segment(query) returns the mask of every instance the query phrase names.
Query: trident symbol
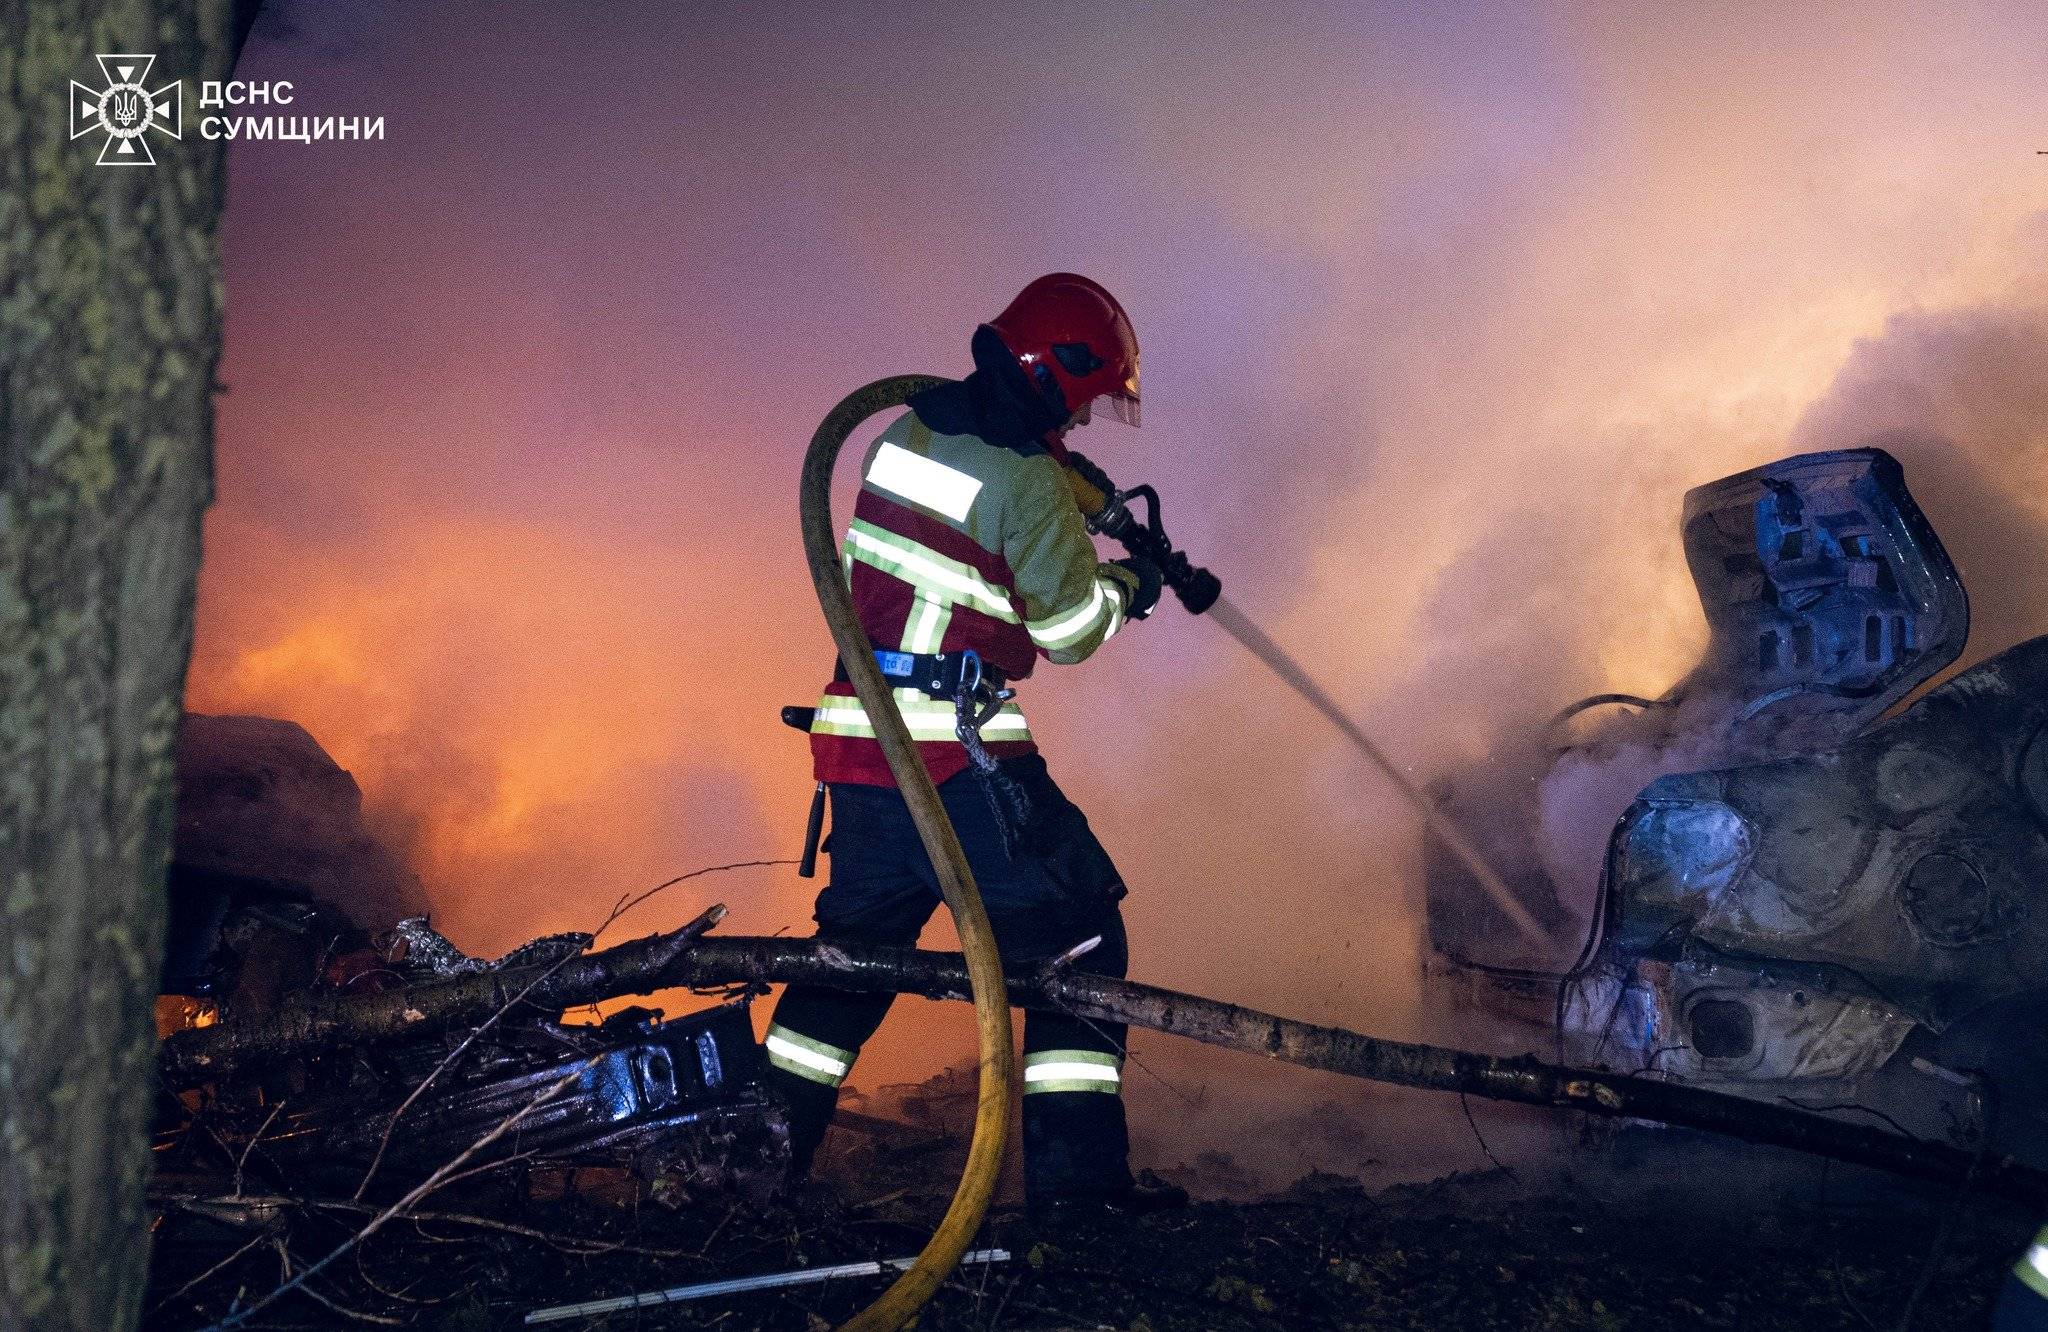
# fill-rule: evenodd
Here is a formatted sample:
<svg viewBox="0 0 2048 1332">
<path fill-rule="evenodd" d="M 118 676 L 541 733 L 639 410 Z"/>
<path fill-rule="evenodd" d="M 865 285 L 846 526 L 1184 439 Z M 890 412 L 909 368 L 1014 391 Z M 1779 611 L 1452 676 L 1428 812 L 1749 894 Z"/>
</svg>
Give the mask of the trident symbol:
<svg viewBox="0 0 2048 1332">
<path fill-rule="evenodd" d="M 115 93 L 111 101 L 112 115 L 117 124 L 125 129 L 132 126 L 137 119 L 141 104 L 140 95 L 134 91 L 123 91 Z"/>
</svg>

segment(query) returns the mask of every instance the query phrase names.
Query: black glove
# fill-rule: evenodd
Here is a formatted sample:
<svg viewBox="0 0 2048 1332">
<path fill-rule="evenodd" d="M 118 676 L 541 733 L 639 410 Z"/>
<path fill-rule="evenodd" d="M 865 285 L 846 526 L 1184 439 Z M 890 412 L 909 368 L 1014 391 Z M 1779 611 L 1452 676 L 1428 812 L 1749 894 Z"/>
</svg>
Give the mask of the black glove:
<svg viewBox="0 0 2048 1332">
<path fill-rule="evenodd" d="M 1130 619 L 1145 619 L 1157 604 L 1163 588 L 1163 578 L 1160 568 L 1149 560 L 1135 556 L 1112 561 L 1115 565 L 1131 572 L 1138 579 L 1138 587 L 1134 598 L 1126 609 Z"/>
</svg>

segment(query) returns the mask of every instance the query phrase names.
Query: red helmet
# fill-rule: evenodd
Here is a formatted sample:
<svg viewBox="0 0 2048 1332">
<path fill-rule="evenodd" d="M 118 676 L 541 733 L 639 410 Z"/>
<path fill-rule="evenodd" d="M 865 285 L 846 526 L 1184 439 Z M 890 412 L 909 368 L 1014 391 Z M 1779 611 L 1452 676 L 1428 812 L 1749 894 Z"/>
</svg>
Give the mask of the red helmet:
<svg viewBox="0 0 2048 1332">
<path fill-rule="evenodd" d="M 1056 400 L 1064 418 L 1106 395 L 1111 413 L 1131 426 L 1139 425 L 1139 351 L 1132 324 L 1116 299 L 1098 283 L 1073 273 L 1054 273 L 1032 280 L 989 325 L 1040 394 Z"/>
</svg>

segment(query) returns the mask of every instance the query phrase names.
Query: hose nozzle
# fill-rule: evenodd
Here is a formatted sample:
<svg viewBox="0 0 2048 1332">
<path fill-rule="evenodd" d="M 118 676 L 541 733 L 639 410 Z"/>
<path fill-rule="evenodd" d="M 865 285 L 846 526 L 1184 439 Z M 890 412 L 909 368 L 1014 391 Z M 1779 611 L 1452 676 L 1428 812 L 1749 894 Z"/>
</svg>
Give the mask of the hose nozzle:
<svg viewBox="0 0 2048 1332">
<path fill-rule="evenodd" d="M 1199 615 L 1210 609 L 1221 594 L 1220 580 L 1204 567 L 1194 565 L 1185 553 L 1175 548 L 1162 527 L 1158 494 L 1149 484 L 1120 491 L 1101 468 L 1077 451 L 1068 450 L 1067 480 L 1090 530 L 1118 540 L 1132 556 L 1150 561 L 1160 569 L 1164 584 L 1172 589 L 1190 613 Z M 1146 500 L 1146 519 L 1140 520 L 1130 506 L 1137 499 Z"/>
</svg>

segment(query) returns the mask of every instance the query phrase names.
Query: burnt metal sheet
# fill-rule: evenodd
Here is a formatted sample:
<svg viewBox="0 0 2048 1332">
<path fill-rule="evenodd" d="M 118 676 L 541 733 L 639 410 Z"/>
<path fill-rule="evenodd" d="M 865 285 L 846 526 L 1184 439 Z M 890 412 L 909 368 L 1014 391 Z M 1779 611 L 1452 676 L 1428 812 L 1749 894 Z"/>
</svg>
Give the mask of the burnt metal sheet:
<svg viewBox="0 0 2048 1332">
<path fill-rule="evenodd" d="M 1693 771 L 1649 781 L 1624 811 L 1606 848 L 1588 960 L 1553 979 L 1562 1039 L 1571 1059 L 1773 1096 L 1826 1084 L 1842 1105 L 1879 1104 L 1937 1134 L 1973 1120 L 1985 1085 L 2010 1107 L 2047 1082 L 2039 1027 L 2003 1015 L 2048 1008 L 2048 637 L 2024 644 L 1951 680 L 1890 721 L 1879 718 L 1961 655 L 1970 607 L 1958 574 L 1888 453 L 1865 449 L 1797 456 L 1698 487 L 1685 497 L 1684 547 L 1712 636 L 1698 666 L 1662 695 L 1601 694 L 1562 711 L 1547 736 L 1554 753 L 1596 763 L 1633 751 L 1647 780 L 1674 753 Z M 1485 976 L 1495 1012 L 1532 1012 L 1543 972 L 1471 960 L 1471 886 L 1430 865 L 1430 940 L 1451 971 Z M 1529 826 L 1538 779 L 1498 784 L 1491 813 L 1507 826 Z M 1592 890 L 1590 884 L 1555 884 L 1558 901 Z"/>
<path fill-rule="evenodd" d="M 1684 767 L 1749 763 L 1831 748 L 1844 742 L 1959 656 L 1969 627 L 1968 601 L 1956 568 L 1907 488 L 1899 463 L 1879 448 L 1801 454 L 1696 487 L 1684 497 L 1683 546 L 1711 634 L 1701 660 L 1678 684 L 1653 696 L 1606 692 L 1570 705 L 1555 716 L 1540 748 L 1503 746 L 1477 771 L 1441 791 L 1454 817 L 1472 826 L 1498 868 L 1557 937 L 1552 948 L 1531 950 L 1454 858 L 1426 836 L 1426 927 L 1432 951 L 1452 964 L 1482 970 L 1508 983 L 1557 973 L 1576 957 L 1596 891 L 1595 877 L 1555 884 L 1531 851 L 1538 793 L 1563 752 L 1603 759 L 1622 749 L 1639 756 L 1640 780 L 1675 766 L 1661 756 L 1682 753 Z M 1689 876 L 1684 892 L 1745 870 L 1752 850 L 1738 816 L 1710 805 L 1673 805 L 1636 830 L 1640 842 L 1665 844 L 1659 871 Z M 1774 844 L 1765 855 L 1796 860 L 1801 848 Z M 1833 856 L 1853 838 L 1830 838 L 1816 855 Z"/>
<path fill-rule="evenodd" d="M 1668 1075 L 1690 1082 L 1850 1081 L 1875 1071 L 1893 1055 L 1916 1025 L 1914 1019 L 1885 1001 L 1819 970 L 1728 961 L 1694 950 L 1671 960 L 1645 959 L 1632 963 L 1612 957 L 1567 989 L 1564 1013 L 1567 1055 L 1577 1061 Z"/>
<path fill-rule="evenodd" d="M 1958 571 L 1904 483 L 1901 465 L 1882 449 L 1866 448 L 1798 455 L 1695 488 L 1685 496 L 1682 524 L 1685 553 L 1712 636 L 1701 663 L 1670 695 L 1677 699 L 1705 691 L 1739 700 L 1730 721 L 1736 731 L 1763 731 L 1816 721 L 1846 738 L 1957 658 L 1968 634 L 1968 602 Z"/>
<path fill-rule="evenodd" d="M 1830 751 L 1761 764 L 1662 778 L 1642 791 L 1617 828 L 1608 857 L 1609 951 L 1623 957 L 1673 953 L 1688 942 L 1764 966 L 1793 963 L 1835 970 L 1934 1030 L 1974 1009 L 2042 985 L 2048 958 L 2048 767 L 2048 636 L 2021 645 L 1956 677 L 1895 718 Z"/>
<path fill-rule="evenodd" d="M 599 1027 L 517 1026 L 477 1045 L 441 1075 L 410 1105 L 383 1151 L 392 1169 L 424 1171 L 451 1160 L 566 1078 L 568 1084 L 475 1159 L 482 1161 L 519 1155 L 544 1160 L 631 1165 L 650 1177 L 681 1161 L 694 1176 L 705 1176 L 718 1161 L 705 1145 L 745 1141 L 751 1168 L 779 1171 L 786 1162 L 786 1124 L 781 1107 L 764 1087 L 765 1063 L 743 1000 L 666 1021 L 631 1010 Z M 266 1150 L 278 1158 L 332 1167 L 365 1162 L 379 1153 L 392 1113 L 444 1059 L 442 1042 L 425 1042 L 373 1068 L 352 1060 L 346 1084 L 315 1081 L 298 1098 L 284 1131 L 266 1137 Z"/>
</svg>

